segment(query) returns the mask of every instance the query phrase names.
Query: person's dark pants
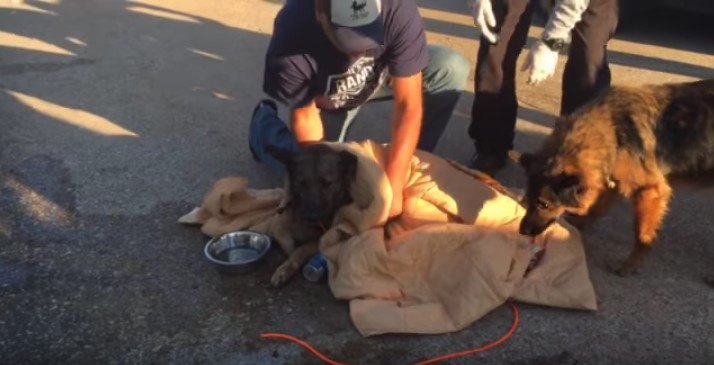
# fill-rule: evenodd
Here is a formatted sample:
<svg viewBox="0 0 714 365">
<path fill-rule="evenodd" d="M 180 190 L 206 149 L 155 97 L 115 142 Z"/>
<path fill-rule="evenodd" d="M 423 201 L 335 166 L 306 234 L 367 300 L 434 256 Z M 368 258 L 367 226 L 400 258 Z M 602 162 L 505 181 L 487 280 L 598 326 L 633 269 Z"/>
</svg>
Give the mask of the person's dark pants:
<svg viewBox="0 0 714 365">
<path fill-rule="evenodd" d="M 514 134 L 518 106 L 515 87 L 516 62 L 521 51 L 526 42 L 531 21 L 535 1 L 513 0 L 494 0 L 493 9 L 497 22 L 497 29 L 500 38 L 498 43 L 492 45 L 482 37 L 480 41 L 476 64 L 475 87 L 475 98 L 472 107 L 472 120 L 468 131 L 475 144 L 477 152 L 481 154 L 503 154 L 513 147 Z M 617 23 L 617 0 L 591 0 L 588 8 L 574 28 L 568 56 L 564 71 L 562 85 L 561 115 L 569 114 L 609 87 L 611 78 L 609 67 L 606 57 L 606 44 L 614 33 Z"/>
<path fill-rule="evenodd" d="M 417 148 L 426 151 L 433 151 L 445 129 L 466 83 L 470 69 L 470 64 L 465 58 L 456 52 L 445 47 L 428 45 L 429 62 L 422 75 L 423 99 L 423 111 L 422 126 Z M 291 132 L 285 123 L 279 119 L 274 109 L 264 104 L 257 107 L 252 117 L 249 133 L 249 144 L 255 159 L 264 163 L 273 170 L 281 173 L 283 169 L 280 163 L 267 154 L 266 149 L 268 145 L 281 146 L 288 149 L 296 149 L 297 145 Z M 326 140 L 343 142 L 350 139 L 350 127 L 361 107 L 342 113 L 321 113 Z M 393 98 L 393 92 L 389 86 L 383 86 L 371 100 L 386 100 Z M 391 118 L 385 118 L 385 122 L 391 123 Z"/>
<path fill-rule="evenodd" d="M 607 59 L 606 48 L 607 42 L 613 37 L 618 21 L 618 9 L 617 0 L 591 0 L 588 8 L 581 19 L 572 32 L 572 39 L 567 61 L 565 65 L 562 84 L 561 115 L 570 114 L 609 87 L 611 80 L 611 73 Z"/>
</svg>

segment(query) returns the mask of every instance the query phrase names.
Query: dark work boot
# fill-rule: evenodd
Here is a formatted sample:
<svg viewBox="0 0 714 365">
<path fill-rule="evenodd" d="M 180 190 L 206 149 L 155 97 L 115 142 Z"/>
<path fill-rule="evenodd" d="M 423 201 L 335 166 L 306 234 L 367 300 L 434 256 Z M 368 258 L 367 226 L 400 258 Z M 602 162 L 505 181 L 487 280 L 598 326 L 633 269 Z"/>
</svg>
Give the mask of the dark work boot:
<svg viewBox="0 0 714 365">
<path fill-rule="evenodd" d="M 481 171 L 490 175 L 492 175 L 505 166 L 507 161 L 507 152 L 495 153 L 480 153 L 476 152 L 471 158 L 468 164 L 470 168 Z"/>
</svg>

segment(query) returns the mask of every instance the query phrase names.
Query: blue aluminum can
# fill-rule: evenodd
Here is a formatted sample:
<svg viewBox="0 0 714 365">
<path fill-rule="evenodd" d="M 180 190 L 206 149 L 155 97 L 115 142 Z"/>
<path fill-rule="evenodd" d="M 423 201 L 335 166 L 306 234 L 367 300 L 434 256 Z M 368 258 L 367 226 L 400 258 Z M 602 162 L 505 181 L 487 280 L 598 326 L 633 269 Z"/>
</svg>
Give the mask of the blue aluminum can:
<svg viewBox="0 0 714 365">
<path fill-rule="evenodd" d="M 306 280 L 313 282 L 318 282 L 324 278 L 327 271 L 327 264 L 325 259 L 322 255 L 318 253 L 309 260 L 307 264 L 304 265 L 303 270 L 303 275 Z"/>
</svg>

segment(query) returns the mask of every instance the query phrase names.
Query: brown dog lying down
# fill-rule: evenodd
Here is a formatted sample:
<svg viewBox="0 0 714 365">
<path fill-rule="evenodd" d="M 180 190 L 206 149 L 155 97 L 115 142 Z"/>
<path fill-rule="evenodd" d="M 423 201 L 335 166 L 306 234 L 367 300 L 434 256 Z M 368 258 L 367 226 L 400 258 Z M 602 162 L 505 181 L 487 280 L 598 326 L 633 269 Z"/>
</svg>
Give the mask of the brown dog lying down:
<svg viewBox="0 0 714 365">
<path fill-rule="evenodd" d="M 289 255 L 288 259 L 276 270 L 271 279 L 273 286 L 281 286 L 300 269 L 307 260 L 318 252 L 318 243 L 320 238 L 332 224 L 338 210 L 352 202 L 351 187 L 356 178 L 357 156 L 347 151 L 337 151 L 323 144 L 313 144 L 302 147 L 297 153 L 271 146 L 267 147 L 269 153 L 286 166 L 286 200 L 282 203 L 283 214 L 288 215 L 288 220 L 296 229 L 291 230 L 296 247 L 292 250 L 283 248 Z"/>
<path fill-rule="evenodd" d="M 271 147 L 268 152 L 286 166 L 285 189 L 249 189 L 246 177 L 231 177 L 218 180 L 204 196 L 201 205 L 179 219 L 179 224 L 200 225 L 205 235 L 214 236 L 237 230 L 250 230 L 268 234 L 289 257 L 278 267 L 270 279 L 273 286 L 280 286 L 286 283 L 318 249 L 335 244 L 374 227 L 382 226 L 387 222 L 388 208 L 385 203 L 391 199 L 391 190 L 381 166 L 357 144 L 319 143 L 303 146 L 296 152 Z M 373 142 L 366 141 L 365 146 L 377 146 Z"/>
<path fill-rule="evenodd" d="M 714 168 L 714 79 L 697 82 L 638 87 L 614 87 L 601 98 L 571 115 L 559 119 L 552 134 L 536 154 L 514 155 L 527 170 L 528 182 L 525 200 L 528 211 L 521 221 L 520 232 L 525 235 L 535 236 L 541 233 L 561 215 L 566 212 L 578 216 L 572 222 L 579 226 L 590 223 L 605 211 L 614 196 L 621 195 L 629 198 L 634 207 L 635 247 L 617 272 L 623 276 L 632 273 L 641 265 L 655 238 L 668 206 L 672 190 L 667 178 L 670 175 L 696 176 Z"/>
</svg>

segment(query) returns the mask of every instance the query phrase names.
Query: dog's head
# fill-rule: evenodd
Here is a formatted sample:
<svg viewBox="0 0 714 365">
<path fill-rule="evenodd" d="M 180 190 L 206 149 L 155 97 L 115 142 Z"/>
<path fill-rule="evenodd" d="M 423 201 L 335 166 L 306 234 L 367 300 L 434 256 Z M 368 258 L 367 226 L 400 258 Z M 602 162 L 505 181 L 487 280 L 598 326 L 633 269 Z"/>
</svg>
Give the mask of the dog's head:
<svg viewBox="0 0 714 365">
<path fill-rule="evenodd" d="M 524 235 L 535 236 L 541 233 L 551 225 L 560 216 L 566 212 L 579 214 L 583 211 L 585 203 L 583 197 L 586 191 L 581 175 L 572 172 L 568 173 L 556 167 L 552 159 L 543 161 L 536 156 L 528 154 L 519 155 L 518 161 L 526 170 L 528 177 L 526 192 L 523 202 L 527 211 L 520 224 L 520 233 Z"/>
<path fill-rule="evenodd" d="M 355 181 L 357 168 L 357 157 L 352 153 L 345 151 L 336 151 L 326 145 L 317 143 L 301 147 L 299 151 L 295 152 L 285 150 L 272 146 L 268 147 L 267 152 L 285 165 L 289 184 L 288 190 L 289 206 L 297 217 L 309 223 L 328 226 L 332 221 L 337 211 L 342 207 L 352 202 L 350 191 L 351 184 Z"/>
</svg>

